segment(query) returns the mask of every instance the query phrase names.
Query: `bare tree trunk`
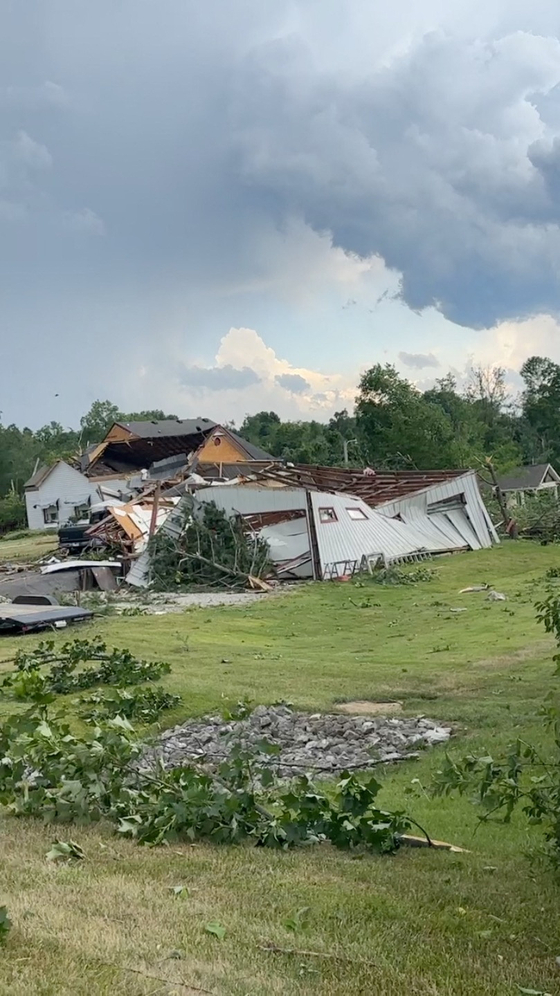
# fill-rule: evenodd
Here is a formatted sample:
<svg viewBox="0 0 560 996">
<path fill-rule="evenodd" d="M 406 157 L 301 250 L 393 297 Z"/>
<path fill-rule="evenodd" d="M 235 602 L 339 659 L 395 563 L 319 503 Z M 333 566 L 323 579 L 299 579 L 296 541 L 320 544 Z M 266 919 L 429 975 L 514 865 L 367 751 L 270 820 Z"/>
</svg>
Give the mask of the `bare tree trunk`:
<svg viewBox="0 0 560 996">
<path fill-rule="evenodd" d="M 505 530 L 513 538 L 517 539 L 517 531 L 514 524 L 514 528 L 512 528 L 512 518 L 509 513 L 507 507 L 503 494 L 500 488 L 494 466 L 490 457 L 487 457 L 486 462 L 493 484 L 495 493 L 501 512 Z"/>
</svg>

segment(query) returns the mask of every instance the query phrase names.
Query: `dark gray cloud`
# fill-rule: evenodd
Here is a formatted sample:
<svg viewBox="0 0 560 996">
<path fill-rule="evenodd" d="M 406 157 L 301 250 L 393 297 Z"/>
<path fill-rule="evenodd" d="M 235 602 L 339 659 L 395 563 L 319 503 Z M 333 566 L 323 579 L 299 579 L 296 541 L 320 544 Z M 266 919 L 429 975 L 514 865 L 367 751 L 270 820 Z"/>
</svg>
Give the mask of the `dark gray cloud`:
<svg viewBox="0 0 560 996">
<path fill-rule="evenodd" d="M 298 374 L 288 374 L 275 375 L 275 380 L 278 385 L 286 390 L 296 394 L 300 394 L 307 390 L 311 390 L 311 386 L 305 378 Z"/>
<path fill-rule="evenodd" d="M 541 137 L 549 130 L 544 108 L 539 114 L 538 97 L 551 98 L 545 110 L 550 122 L 558 121 L 560 98 L 560 40 L 517 32 L 495 40 L 470 42 L 434 32 L 365 80 L 355 82 L 317 74 L 310 59 L 306 61 L 300 47 L 288 42 L 265 47 L 245 63 L 245 79 L 238 80 L 236 117 L 241 166 L 248 184 L 267 192 L 284 211 L 300 211 L 317 230 L 330 230 L 336 244 L 363 257 L 379 253 L 390 267 L 402 272 L 402 296 L 413 310 L 433 305 L 457 322 L 478 327 L 540 311 L 556 311 L 560 305 L 560 293 L 555 273 L 560 251 L 557 147 Z"/>
<path fill-rule="evenodd" d="M 241 389 L 259 383 L 261 379 L 254 369 L 246 366 L 238 369 L 229 364 L 218 367 L 185 366 L 181 369 L 180 380 L 183 385 L 196 389 L 203 390 L 217 391 L 233 389 Z"/>
<path fill-rule="evenodd" d="M 405 366 L 416 369 L 421 369 L 429 367 L 438 367 L 440 364 L 436 357 L 431 353 L 411 353 L 402 351 L 398 353 L 398 357 Z"/>
<path fill-rule="evenodd" d="M 166 0 L 164 18 L 157 0 L 29 0 L 4 4 L 0 49 L 0 300 L 2 351 L 0 398 L 4 413 L 19 420 L 74 419 L 99 393 L 121 399 L 122 385 L 138 379 L 130 360 L 149 371 L 171 342 L 175 355 L 212 357 L 217 340 L 228 328 L 276 311 L 283 292 L 265 294 L 277 270 L 275 253 L 294 220 L 331 236 L 336 245 L 358 256 L 380 255 L 402 278 L 402 297 L 412 309 L 433 305 L 459 323 L 486 326 L 497 320 L 560 309 L 557 261 L 560 256 L 559 215 L 560 41 L 545 34 L 558 30 L 555 0 L 535 0 L 529 13 L 521 0 L 489 0 L 488 18 L 466 2 L 398 0 L 382 14 L 367 0 L 321 0 L 238 0 L 237 4 Z M 63 377 L 60 413 L 44 406 Z M 450 31 L 421 36 L 426 25 L 445 23 Z M 25 397 L 18 382 L 34 386 Z M 403 46 L 403 23 L 411 33 Z"/>
</svg>

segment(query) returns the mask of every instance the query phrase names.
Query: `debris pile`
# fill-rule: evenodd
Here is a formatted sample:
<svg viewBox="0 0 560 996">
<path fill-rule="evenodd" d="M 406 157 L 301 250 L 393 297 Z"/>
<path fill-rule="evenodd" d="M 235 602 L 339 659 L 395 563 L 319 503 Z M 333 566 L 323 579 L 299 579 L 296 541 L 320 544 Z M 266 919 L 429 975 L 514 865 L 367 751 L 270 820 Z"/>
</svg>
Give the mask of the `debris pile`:
<svg viewBox="0 0 560 996">
<path fill-rule="evenodd" d="M 277 746 L 275 753 L 262 753 L 262 763 L 272 768 L 281 777 L 292 777 L 308 772 L 326 776 L 346 770 L 369 769 L 377 765 L 417 757 L 420 749 L 447 741 L 452 730 L 423 717 L 411 718 L 353 716 L 336 714 L 310 714 L 293 711 L 288 705 L 260 706 L 243 719 L 228 721 L 220 716 L 208 716 L 198 720 L 191 720 L 162 734 L 156 746 L 146 751 L 143 765 L 148 768 L 157 756 L 168 767 L 177 767 L 191 760 L 204 761 L 211 765 L 218 764 L 227 757 L 234 745 L 254 751 L 265 741 Z"/>
</svg>

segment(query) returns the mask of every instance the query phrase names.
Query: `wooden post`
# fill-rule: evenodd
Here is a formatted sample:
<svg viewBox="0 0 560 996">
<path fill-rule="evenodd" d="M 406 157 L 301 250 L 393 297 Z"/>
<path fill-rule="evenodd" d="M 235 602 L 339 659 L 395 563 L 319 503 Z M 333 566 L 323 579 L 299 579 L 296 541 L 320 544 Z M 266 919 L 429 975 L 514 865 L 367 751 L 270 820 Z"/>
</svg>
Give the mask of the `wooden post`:
<svg viewBox="0 0 560 996">
<path fill-rule="evenodd" d="M 151 538 L 154 534 L 156 530 L 161 485 L 159 480 L 154 491 L 152 512 L 149 530 L 149 537 Z"/>
<path fill-rule="evenodd" d="M 322 574 L 321 563 L 318 545 L 316 526 L 311 493 L 307 489 L 306 493 L 307 507 L 307 517 L 310 542 L 313 573 L 314 580 L 322 580 Z"/>
</svg>

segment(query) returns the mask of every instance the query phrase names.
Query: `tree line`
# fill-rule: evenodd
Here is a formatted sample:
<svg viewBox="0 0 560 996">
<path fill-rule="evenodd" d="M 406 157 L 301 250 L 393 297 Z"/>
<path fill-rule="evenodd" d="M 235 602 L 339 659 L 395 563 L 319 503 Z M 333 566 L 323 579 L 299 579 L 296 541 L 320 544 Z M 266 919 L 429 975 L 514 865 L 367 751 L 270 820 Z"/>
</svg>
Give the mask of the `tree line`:
<svg viewBox="0 0 560 996">
<path fill-rule="evenodd" d="M 246 417 L 236 431 L 271 455 L 295 463 L 361 467 L 368 465 L 378 469 L 429 469 L 478 467 L 490 455 L 498 471 L 526 463 L 550 462 L 560 470 L 560 365 L 548 358 L 535 356 L 526 361 L 520 371 L 524 386 L 519 397 L 513 399 L 507 389 L 504 369 L 473 368 L 467 386 L 459 387 L 452 373 L 435 381 L 434 387 L 422 392 L 391 365 L 375 364 L 363 374 L 359 383 L 354 411 L 337 411 L 328 422 L 282 420 L 274 411 L 262 411 Z M 111 401 L 96 401 L 82 418 L 78 429 L 65 428 L 55 420 L 37 430 L 0 424 L 0 532 L 24 520 L 22 497 L 24 485 L 38 465 L 74 457 L 89 445 L 100 441 L 114 422 L 177 418 L 161 410 L 124 413 Z"/>
<path fill-rule="evenodd" d="M 551 462 L 560 465 L 560 366 L 548 358 L 532 357 L 523 366 L 520 372 L 525 387 L 518 398 L 512 398 L 506 386 L 506 372 L 501 368 L 472 368 L 467 385 L 460 389 L 452 373 L 437 380 L 432 388 L 423 392 L 398 373 L 394 366 L 377 364 L 366 371 L 360 380 L 354 412 L 339 411 L 326 424 L 316 421 L 282 421 L 275 412 L 262 412 L 246 417 L 238 432 L 274 456 L 295 462 L 330 465 L 370 466 L 379 469 L 408 469 L 477 468 L 489 455 L 499 471 L 526 463 Z"/>
</svg>

